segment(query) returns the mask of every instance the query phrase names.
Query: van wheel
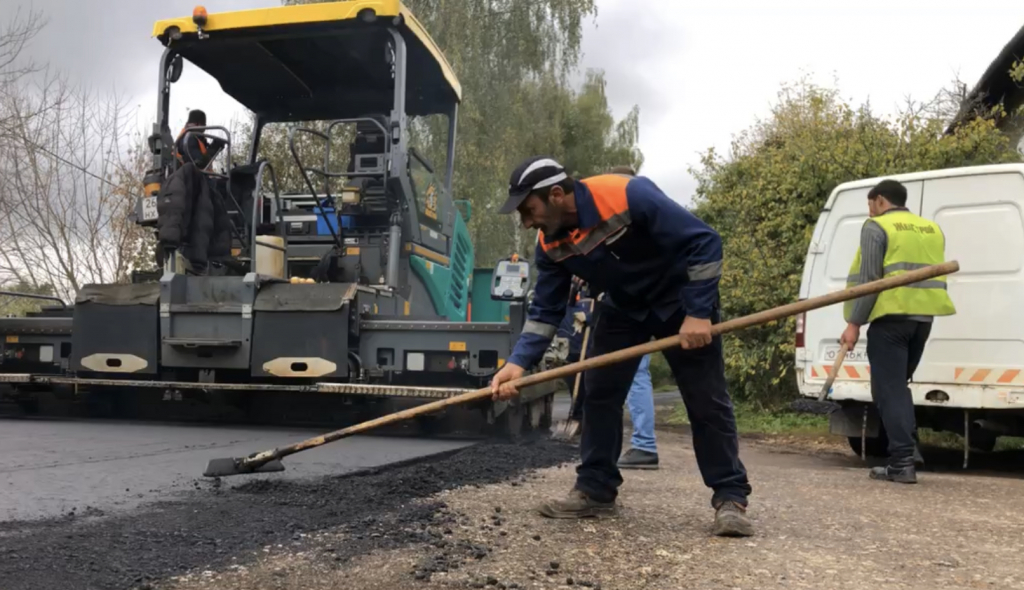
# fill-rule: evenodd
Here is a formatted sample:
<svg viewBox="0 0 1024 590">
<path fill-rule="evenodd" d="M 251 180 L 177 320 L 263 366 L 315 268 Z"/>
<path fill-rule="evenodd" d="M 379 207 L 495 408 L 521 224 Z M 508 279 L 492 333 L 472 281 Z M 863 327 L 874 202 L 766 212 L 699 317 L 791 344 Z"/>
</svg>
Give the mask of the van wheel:
<svg viewBox="0 0 1024 590">
<path fill-rule="evenodd" d="M 992 432 L 979 429 L 972 428 L 970 432 L 969 445 L 972 450 L 988 453 L 993 451 L 996 445 L 998 439 L 998 435 Z"/>
<path fill-rule="evenodd" d="M 888 440 L 883 431 L 880 436 L 866 439 L 865 451 L 868 457 L 883 458 L 888 456 Z M 861 453 L 861 437 L 847 437 L 852 451 L 859 457 Z"/>
</svg>

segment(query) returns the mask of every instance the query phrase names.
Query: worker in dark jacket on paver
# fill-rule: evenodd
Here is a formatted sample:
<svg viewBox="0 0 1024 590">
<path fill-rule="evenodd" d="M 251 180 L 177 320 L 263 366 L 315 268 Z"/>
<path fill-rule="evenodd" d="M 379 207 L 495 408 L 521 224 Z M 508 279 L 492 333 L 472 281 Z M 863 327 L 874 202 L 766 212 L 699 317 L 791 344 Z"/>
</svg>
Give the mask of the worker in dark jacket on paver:
<svg viewBox="0 0 1024 590">
<path fill-rule="evenodd" d="M 204 111 L 192 109 L 189 113 L 185 126 L 181 131 L 175 143 L 175 154 L 180 164 L 193 163 L 201 170 L 207 169 L 211 163 L 209 159 L 210 142 L 200 131 L 188 136 L 186 141 L 186 134 L 193 128 L 206 127 L 206 116 Z"/>
<path fill-rule="evenodd" d="M 495 398 L 507 399 L 519 393 L 511 383 L 541 359 L 564 315 L 572 277 L 579 276 L 596 291 L 606 294 L 596 309 L 592 355 L 597 356 L 660 338 L 679 334 L 682 346 L 664 352 L 680 390 L 692 427 L 696 457 L 705 484 L 713 489 L 712 504 L 716 511 L 714 533 L 723 536 L 749 536 L 754 529 L 745 512 L 751 489 L 744 466 L 738 457 L 738 439 L 732 404 L 726 389 L 721 338 L 711 334 L 711 325 L 719 320 L 718 284 L 722 267 L 721 240 L 716 232 L 666 195 L 649 178 L 610 174 L 574 181 L 554 159 L 537 156 L 522 163 L 510 176 L 509 197 L 499 213 L 518 211 L 524 227 L 540 229 L 534 263 L 539 275 L 527 322 L 510 358 L 491 383 Z M 639 358 L 587 371 L 581 451 L 576 484 L 567 497 L 544 503 L 540 513 L 552 518 L 576 518 L 613 513 L 622 478 L 616 463 L 622 450 L 623 404 L 640 362 Z"/>
</svg>

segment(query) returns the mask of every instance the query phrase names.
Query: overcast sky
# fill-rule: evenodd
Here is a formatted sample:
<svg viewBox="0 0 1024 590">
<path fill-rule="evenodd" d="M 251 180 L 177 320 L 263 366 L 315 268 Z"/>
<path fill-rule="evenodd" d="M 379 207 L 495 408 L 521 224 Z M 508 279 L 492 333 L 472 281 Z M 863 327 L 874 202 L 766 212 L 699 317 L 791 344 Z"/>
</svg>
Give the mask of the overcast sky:
<svg viewBox="0 0 1024 590">
<path fill-rule="evenodd" d="M 1024 23 L 1024 2 L 987 1 L 982 9 L 967 9 L 965 1 L 929 0 L 771 0 L 644 0 L 599 0 L 599 17 L 588 24 L 584 39 L 584 67 L 605 69 L 610 100 L 617 116 L 622 116 L 635 104 L 641 108 L 641 144 L 646 161 L 643 171 L 678 201 L 688 202 L 696 185 L 686 169 L 698 163 L 698 153 L 712 146 L 727 151 L 731 137 L 767 113 L 781 84 L 809 75 L 825 84 L 837 79 L 842 94 L 858 103 L 869 99 L 878 111 L 892 111 L 906 96 L 927 99 L 956 76 L 973 85 L 994 57 Z M 156 65 L 162 46 L 149 36 L 155 19 L 189 15 L 196 0 L 0 0 L 0 16 L 30 4 L 47 12 L 51 23 L 30 49 L 38 61 L 46 60 L 101 89 L 115 88 L 140 108 L 140 124 L 149 125 L 155 99 Z M 224 96 L 213 81 L 192 70 L 177 84 L 172 109 L 178 127 L 188 109 L 203 106 L 211 122 L 229 120 L 238 103 L 211 98 Z M 276 0 L 206 0 L 205 5 L 210 12 L 279 5 Z"/>
</svg>

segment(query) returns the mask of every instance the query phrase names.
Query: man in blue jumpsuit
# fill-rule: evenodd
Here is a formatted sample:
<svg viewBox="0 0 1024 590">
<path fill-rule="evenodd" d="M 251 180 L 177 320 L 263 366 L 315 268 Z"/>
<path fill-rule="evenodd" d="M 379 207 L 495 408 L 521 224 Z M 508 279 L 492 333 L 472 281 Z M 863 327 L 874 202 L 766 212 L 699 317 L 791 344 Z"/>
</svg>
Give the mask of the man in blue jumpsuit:
<svg viewBox="0 0 1024 590">
<path fill-rule="evenodd" d="M 493 377 L 492 390 L 496 399 L 508 399 L 519 393 L 511 383 L 542 358 L 564 315 L 572 277 L 578 276 L 604 295 L 595 312 L 593 356 L 601 355 L 659 338 L 679 335 L 680 347 L 666 350 L 664 354 L 682 394 L 692 426 L 696 458 L 705 484 L 713 490 L 711 503 L 715 511 L 714 534 L 722 536 L 750 536 L 755 530 L 745 511 L 751 487 L 738 453 L 738 439 L 732 404 L 726 389 L 721 338 L 711 334 L 711 325 L 719 320 L 718 286 L 722 265 L 721 239 L 716 232 L 662 192 L 652 181 L 642 176 L 602 175 L 576 181 L 552 158 L 532 157 L 518 166 L 510 176 L 509 197 L 499 213 L 518 212 L 524 227 L 539 229 L 535 260 L 538 278 L 526 325 L 506 365 Z M 539 511 L 551 518 L 579 518 L 614 513 L 622 478 L 616 463 L 622 448 L 624 402 L 640 362 L 640 357 L 587 372 L 580 459 L 575 486 L 566 497 L 546 502 Z"/>
</svg>

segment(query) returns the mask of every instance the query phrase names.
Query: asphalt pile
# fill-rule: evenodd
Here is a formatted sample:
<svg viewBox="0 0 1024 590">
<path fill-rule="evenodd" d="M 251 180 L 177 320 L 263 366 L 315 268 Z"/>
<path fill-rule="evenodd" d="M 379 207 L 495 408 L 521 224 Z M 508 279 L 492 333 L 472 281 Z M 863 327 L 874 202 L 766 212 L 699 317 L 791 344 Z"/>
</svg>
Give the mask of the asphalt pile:
<svg viewBox="0 0 1024 590">
<path fill-rule="evenodd" d="M 452 546 L 414 572 L 424 580 L 431 572 L 449 568 L 468 553 L 478 559 L 486 556 L 489 548 L 451 540 L 444 533 L 459 517 L 440 502 L 412 502 L 461 486 L 522 481 L 523 473 L 576 459 L 577 449 L 548 439 L 522 444 L 484 443 L 440 457 L 415 463 L 395 465 L 342 476 L 299 481 L 276 478 L 258 479 L 233 487 L 198 479 L 195 490 L 124 515 L 87 518 L 66 517 L 40 521 L 0 523 L 0 579 L 4 590 L 24 590 L 46 588 L 105 590 L 147 590 L 162 580 L 200 569 L 216 570 L 252 560 L 257 550 L 270 545 L 303 546 L 319 531 L 348 530 L 350 541 L 322 549 L 341 567 L 349 560 L 372 551 L 422 543 L 441 548 Z"/>
</svg>

